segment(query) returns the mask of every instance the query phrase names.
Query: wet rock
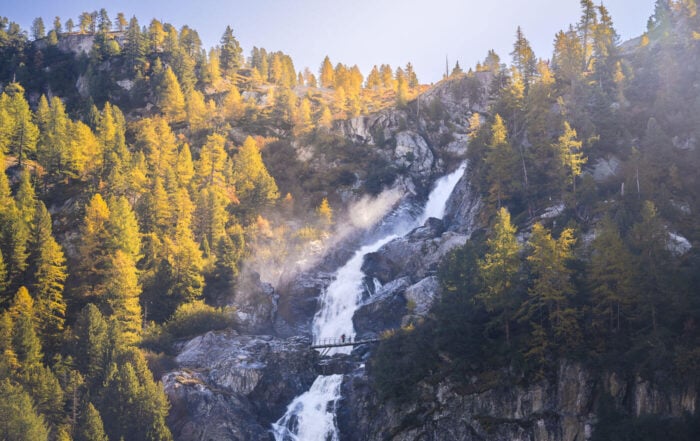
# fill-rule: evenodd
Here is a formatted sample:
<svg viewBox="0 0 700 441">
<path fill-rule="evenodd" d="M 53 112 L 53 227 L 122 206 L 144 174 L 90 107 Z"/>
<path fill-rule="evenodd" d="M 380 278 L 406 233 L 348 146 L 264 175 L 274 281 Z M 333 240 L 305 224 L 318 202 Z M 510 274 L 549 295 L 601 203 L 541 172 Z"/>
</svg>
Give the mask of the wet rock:
<svg viewBox="0 0 700 441">
<path fill-rule="evenodd" d="M 436 222 L 429 219 L 424 226 L 416 229 L 407 235 L 390 242 L 376 252 L 367 256 L 362 268 L 367 276 L 375 278 L 384 284 L 402 277 L 409 277 L 412 283 L 416 283 L 424 278 L 435 274 L 440 260 L 450 251 L 456 247 L 464 245 L 468 239 L 466 235 L 449 231 L 442 234 L 442 223 Z"/>
<path fill-rule="evenodd" d="M 411 285 L 409 277 L 404 277 L 392 281 L 378 289 L 376 293 L 367 300 L 358 308 L 353 316 L 353 324 L 359 339 L 369 336 L 375 336 L 385 330 L 398 328 L 401 323 L 401 319 L 406 313 L 406 300 L 404 296 L 404 291 Z"/>
<path fill-rule="evenodd" d="M 332 281 L 332 274 L 324 272 L 308 272 L 298 274 L 278 287 L 279 296 L 275 326 L 275 330 L 279 335 L 288 336 L 301 334 L 305 335 L 309 333 L 311 322 L 317 310 L 318 299 L 325 288 Z"/>
<path fill-rule="evenodd" d="M 421 316 L 425 316 L 430 310 L 439 291 L 439 283 L 436 276 L 430 276 L 407 288 L 404 295 L 408 303 L 411 314 Z"/>
<path fill-rule="evenodd" d="M 273 332 L 273 324 L 276 313 L 279 298 L 271 284 L 262 282 L 258 273 L 251 272 L 246 274 L 240 279 L 232 305 L 236 307 L 237 322 L 241 331 L 248 334 L 264 334 Z"/>
<path fill-rule="evenodd" d="M 446 204 L 445 213 L 443 217 L 444 226 L 447 230 L 471 236 L 472 232 L 478 227 L 478 214 L 482 207 L 481 200 L 478 194 L 472 190 L 470 182 L 469 168 L 467 167 L 463 175 L 455 187 Z"/>
<path fill-rule="evenodd" d="M 188 342 L 176 358 L 178 369 L 163 376 L 164 387 L 173 405 L 169 421 L 177 440 L 204 439 L 229 440 L 268 440 L 268 424 L 281 416 L 290 401 L 308 388 L 316 377 L 317 354 L 309 348 L 310 340 L 296 336 L 285 340 L 268 336 L 239 335 L 234 331 L 209 332 Z"/>
</svg>

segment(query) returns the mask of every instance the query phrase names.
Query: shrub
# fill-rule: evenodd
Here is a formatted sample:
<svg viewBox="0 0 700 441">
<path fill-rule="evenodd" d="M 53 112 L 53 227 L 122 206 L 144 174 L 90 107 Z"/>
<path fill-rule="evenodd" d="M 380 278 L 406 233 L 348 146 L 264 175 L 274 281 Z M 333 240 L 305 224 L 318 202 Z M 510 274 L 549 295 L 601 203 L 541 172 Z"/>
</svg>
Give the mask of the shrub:
<svg viewBox="0 0 700 441">
<path fill-rule="evenodd" d="M 235 326 L 235 307 L 215 307 L 205 304 L 202 300 L 180 305 L 170 319 L 162 325 L 151 325 L 143 334 L 142 345 L 157 352 L 171 353 L 172 349 L 172 342 L 196 336 L 211 331 L 229 328 Z"/>
</svg>

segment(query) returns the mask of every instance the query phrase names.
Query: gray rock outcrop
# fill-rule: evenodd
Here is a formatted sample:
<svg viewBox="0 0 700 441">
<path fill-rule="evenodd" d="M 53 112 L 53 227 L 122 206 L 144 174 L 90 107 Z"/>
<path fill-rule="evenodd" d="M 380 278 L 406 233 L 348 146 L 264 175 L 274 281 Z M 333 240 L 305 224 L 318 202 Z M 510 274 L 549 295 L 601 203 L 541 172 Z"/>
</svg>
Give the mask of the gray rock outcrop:
<svg viewBox="0 0 700 441">
<path fill-rule="evenodd" d="M 596 374 L 583 368 L 580 364 L 562 361 L 555 379 L 527 385 L 484 385 L 474 380 L 471 385 L 457 384 L 447 380 L 432 384 L 422 383 L 416 386 L 420 397 L 401 404 L 391 400 L 379 400 L 363 371 L 359 370 L 345 378 L 339 413 L 339 427 L 345 441 L 377 441 L 389 439 L 396 441 L 420 440 L 425 441 L 494 441 L 498 440 L 583 441 L 589 439 L 596 421 L 595 411 L 602 394 L 610 395 L 620 408 L 624 408 L 633 415 L 656 414 L 680 417 L 686 412 L 694 412 L 698 402 L 697 385 L 663 386 L 634 376 L 625 378 L 613 373 Z"/>
<path fill-rule="evenodd" d="M 176 440 L 185 441 L 207 439 L 225 441 L 270 440 L 269 423 L 280 417 L 291 400 L 308 388 L 316 377 L 317 354 L 309 349 L 309 340 L 297 336 L 286 340 L 267 336 L 242 336 L 233 331 L 209 332 L 190 340 L 176 358 L 178 368 L 164 376 L 162 380 L 167 394 L 172 404 L 169 421 Z"/>
</svg>

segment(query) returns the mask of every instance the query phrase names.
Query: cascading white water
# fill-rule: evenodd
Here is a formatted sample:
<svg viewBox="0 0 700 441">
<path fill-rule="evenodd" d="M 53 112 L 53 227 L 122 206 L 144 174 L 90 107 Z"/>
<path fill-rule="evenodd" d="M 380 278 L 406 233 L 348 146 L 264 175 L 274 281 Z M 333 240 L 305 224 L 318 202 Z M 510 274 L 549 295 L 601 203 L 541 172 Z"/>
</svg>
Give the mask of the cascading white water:
<svg viewBox="0 0 700 441">
<path fill-rule="evenodd" d="M 443 218 L 447 201 L 457 183 L 464 172 L 466 165 L 462 164 L 456 171 L 438 180 L 427 201 L 421 215 L 411 222 L 399 222 L 391 227 L 389 233 L 371 244 L 361 247 L 345 265 L 337 270 L 334 280 L 322 294 L 321 307 L 313 319 L 313 340 L 336 339 L 343 335 L 354 339 L 355 332 L 352 322 L 353 315 L 361 303 L 364 275 L 361 268 L 365 255 L 375 252 L 387 243 L 406 234 L 414 228 L 421 225 L 430 217 Z M 335 407 L 340 395 L 340 389 L 343 375 L 318 376 L 309 391 L 293 399 L 284 416 L 272 425 L 276 441 L 337 441 L 339 436 L 335 418 Z M 350 353 L 351 347 L 333 348 L 331 353 Z"/>
</svg>

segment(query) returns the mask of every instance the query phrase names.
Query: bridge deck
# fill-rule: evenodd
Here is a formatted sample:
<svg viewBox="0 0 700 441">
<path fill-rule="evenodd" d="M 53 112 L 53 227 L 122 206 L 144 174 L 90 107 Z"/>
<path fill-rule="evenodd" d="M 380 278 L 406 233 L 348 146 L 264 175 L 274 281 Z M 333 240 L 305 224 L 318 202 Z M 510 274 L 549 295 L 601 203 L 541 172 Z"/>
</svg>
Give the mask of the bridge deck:
<svg viewBox="0 0 700 441">
<path fill-rule="evenodd" d="M 340 339 L 328 339 L 315 342 L 311 345 L 312 350 L 313 349 L 332 348 L 336 347 L 353 346 L 369 343 L 379 342 L 381 340 L 378 338 L 372 339 L 356 340 L 348 339 L 344 340 Z"/>
</svg>

